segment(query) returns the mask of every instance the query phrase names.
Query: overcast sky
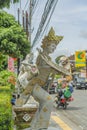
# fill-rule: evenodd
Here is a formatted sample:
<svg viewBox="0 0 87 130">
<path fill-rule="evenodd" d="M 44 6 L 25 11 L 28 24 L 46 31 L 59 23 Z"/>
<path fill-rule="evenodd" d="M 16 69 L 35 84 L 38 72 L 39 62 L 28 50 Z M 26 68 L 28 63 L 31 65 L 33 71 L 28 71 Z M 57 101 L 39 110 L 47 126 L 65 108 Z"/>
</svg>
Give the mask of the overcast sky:
<svg viewBox="0 0 87 130">
<path fill-rule="evenodd" d="M 63 40 L 61 41 L 56 50 L 54 54 L 54 56 L 65 53 L 68 55 L 68 54 L 73 53 L 77 50 L 87 50 L 87 0 L 59 0 L 56 6 L 55 10 L 53 14 L 47 31 L 49 31 L 49 30 L 52 25 L 55 31 L 56 35 L 60 35 L 64 36 Z M 35 35 L 37 29 L 39 25 L 40 20 L 43 12 L 44 6 L 47 0 L 39 0 L 39 3 L 33 17 L 32 22 L 32 29 L 34 25 L 34 30 L 32 34 L 32 40 Z M 19 5 L 18 4 L 15 6 L 11 6 L 11 10 L 10 8 L 9 13 L 16 15 L 16 10 Z M 22 5 L 21 5 L 23 9 L 27 9 L 27 6 L 25 6 L 27 0 L 20 0 L 22 1 Z"/>
</svg>

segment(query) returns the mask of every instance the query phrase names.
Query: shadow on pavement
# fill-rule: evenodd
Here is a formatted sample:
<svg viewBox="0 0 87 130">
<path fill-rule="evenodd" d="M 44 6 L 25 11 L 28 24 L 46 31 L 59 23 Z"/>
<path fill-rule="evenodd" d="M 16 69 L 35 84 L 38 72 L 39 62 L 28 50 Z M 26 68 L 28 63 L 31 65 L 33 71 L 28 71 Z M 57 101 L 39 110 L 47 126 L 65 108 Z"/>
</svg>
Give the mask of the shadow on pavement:
<svg viewBox="0 0 87 130">
<path fill-rule="evenodd" d="M 72 111 L 75 110 L 79 110 L 84 108 L 82 107 L 73 107 L 69 106 L 69 108 L 68 106 L 66 110 L 70 110 Z"/>
</svg>

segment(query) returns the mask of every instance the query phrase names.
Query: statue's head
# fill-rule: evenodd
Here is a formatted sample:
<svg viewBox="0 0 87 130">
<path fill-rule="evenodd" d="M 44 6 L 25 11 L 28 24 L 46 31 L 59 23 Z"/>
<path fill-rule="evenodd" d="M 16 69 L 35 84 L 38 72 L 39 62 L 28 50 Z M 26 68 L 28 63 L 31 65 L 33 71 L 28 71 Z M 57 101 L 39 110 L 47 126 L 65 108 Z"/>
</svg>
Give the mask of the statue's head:
<svg viewBox="0 0 87 130">
<path fill-rule="evenodd" d="M 59 61 L 60 64 L 62 64 L 62 66 L 67 64 L 69 62 L 68 57 L 64 56 L 62 56 Z"/>
<path fill-rule="evenodd" d="M 59 66 L 61 66 L 65 68 L 70 71 L 71 69 L 70 61 L 69 61 L 68 57 L 64 56 L 62 56 L 59 61 Z"/>
<path fill-rule="evenodd" d="M 33 55 L 34 57 L 33 53 L 30 53 L 26 55 L 25 60 L 20 63 L 24 64 L 31 64 L 33 61 Z"/>
<path fill-rule="evenodd" d="M 45 50 L 49 49 L 51 51 L 48 53 L 52 53 L 56 48 L 56 47 L 63 38 L 63 36 L 59 36 L 55 35 L 55 32 L 53 28 L 51 26 L 51 28 L 47 36 L 46 35 L 42 41 L 42 46 L 41 46 L 43 50 L 47 49 Z"/>
</svg>

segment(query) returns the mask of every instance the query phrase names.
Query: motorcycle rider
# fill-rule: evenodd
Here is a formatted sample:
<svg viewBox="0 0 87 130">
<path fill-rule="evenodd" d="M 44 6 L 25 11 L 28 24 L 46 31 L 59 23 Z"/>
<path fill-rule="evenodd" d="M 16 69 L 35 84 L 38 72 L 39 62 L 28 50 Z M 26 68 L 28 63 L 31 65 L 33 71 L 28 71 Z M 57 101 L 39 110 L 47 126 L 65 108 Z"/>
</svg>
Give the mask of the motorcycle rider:
<svg viewBox="0 0 87 130">
<path fill-rule="evenodd" d="M 72 95 L 71 95 L 73 91 L 73 87 L 71 86 L 70 85 L 66 80 L 61 82 L 61 86 L 58 90 L 57 93 L 58 91 L 57 99 L 58 97 L 58 105 L 59 105 L 62 103 L 60 102 L 66 100 L 64 99 L 69 100 L 70 98 L 71 102 L 73 100 Z M 68 106 L 68 103 L 67 104 Z"/>
<path fill-rule="evenodd" d="M 60 98 L 60 99 L 64 99 L 64 92 L 65 92 L 68 85 L 66 81 L 62 81 L 61 83 L 61 87 L 59 92 L 58 90 Z"/>
</svg>

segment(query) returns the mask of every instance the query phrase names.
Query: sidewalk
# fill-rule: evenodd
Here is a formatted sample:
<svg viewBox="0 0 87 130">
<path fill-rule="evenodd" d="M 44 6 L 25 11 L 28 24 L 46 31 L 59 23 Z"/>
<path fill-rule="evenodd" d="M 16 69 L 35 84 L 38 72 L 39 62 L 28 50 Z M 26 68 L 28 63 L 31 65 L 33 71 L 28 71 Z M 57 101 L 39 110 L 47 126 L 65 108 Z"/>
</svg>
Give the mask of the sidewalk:
<svg viewBox="0 0 87 130">
<path fill-rule="evenodd" d="M 51 118 L 50 121 L 49 126 L 47 130 L 62 130 L 56 122 Z M 25 130 L 29 130 L 29 128 L 25 128 L 27 129 L 22 129 Z M 15 125 L 14 130 L 16 130 L 16 126 Z M 53 115 L 53 114 L 52 113 L 52 115 Z"/>
<path fill-rule="evenodd" d="M 50 127 L 46 130 L 61 130 L 59 128 L 51 127 Z M 23 129 L 25 130 L 29 130 L 28 127 L 27 129 Z"/>
<path fill-rule="evenodd" d="M 46 130 L 63 130 L 59 127 L 58 123 L 57 123 L 51 118 L 50 117 L 49 128 Z M 32 102 L 32 100 L 35 100 L 31 97 L 31 101 L 30 99 L 27 104 L 23 106 L 27 106 L 26 107 L 30 105 Z M 55 110 L 53 110 L 53 113 L 52 111 L 51 116 L 54 116 L 52 115 L 57 116 L 55 112 Z M 25 130 L 29 130 L 29 128 L 25 128 L 27 129 L 22 129 Z M 16 130 L 16 126 L 15 125 L 14 130 Z M 35 101 L 33 101 L 33 102 L 34 102 Z M 35 103 L 36 105 L 36 102 Z"/>
<path fill-rule="evenodd" d="M 59 128 L 51 127 L 49 127 L 48 130 L 61 130 Z"/>
<path fill-rule="evenodd" d="M 49 126 L 47 130 L 62 130 L 58 125 L 53 119 L 50 119 L 50 121 Z M 28 128 L 27 128 L 23 130 L 28 130 Z"/>
</svg>

